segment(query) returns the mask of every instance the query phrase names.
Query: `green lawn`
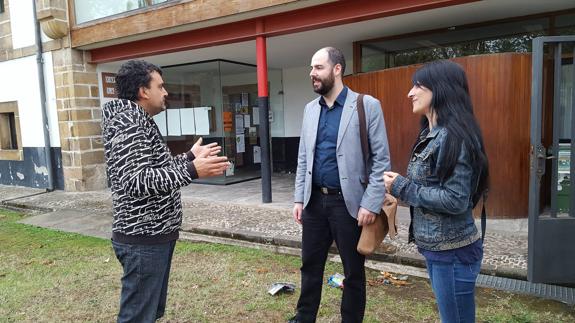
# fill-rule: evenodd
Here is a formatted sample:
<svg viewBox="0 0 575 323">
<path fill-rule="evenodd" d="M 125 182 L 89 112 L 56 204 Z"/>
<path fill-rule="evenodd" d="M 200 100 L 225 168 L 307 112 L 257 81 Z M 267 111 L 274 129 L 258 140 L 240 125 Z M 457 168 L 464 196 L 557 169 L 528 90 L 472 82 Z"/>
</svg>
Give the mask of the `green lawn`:
<svg viewBox="0 0 575 323">
<path fill-rule="evenodd" d="M 113 322 L 117 312 L 120 287 L 121 268 L 114 255 L 109 241 L 23 225 L 16 222 L 22 215 L 0 209 L 0 322 Z M 299 287 L 299 258 L 252 249 L 214 244 L 179 242 L 174 256 L 166 316 L 161 322 L 283 322 L 293 314 L 299 290 L 295 294 L 267 295 L 267 289 L 273 283 L 279 281 L 295 282 Z M 368 300 L 365 322 L 436 322 L 438 318 L 429 284 L 425 279 L 409 277 L 410 285 L 401 287 L 377 284 L 368 287 Z M 575 309 L 561 303 L 486 289 L 478 289 L 478 322 L 575 322 Z M 325 286 L 318 322 L 339 322 L 340 290 Z M 343 271 L 340 264 L 327 263 L 326 275 Z M 380 272 L 368 271 L 368 281 L 376 281 Z"/>
</svg>

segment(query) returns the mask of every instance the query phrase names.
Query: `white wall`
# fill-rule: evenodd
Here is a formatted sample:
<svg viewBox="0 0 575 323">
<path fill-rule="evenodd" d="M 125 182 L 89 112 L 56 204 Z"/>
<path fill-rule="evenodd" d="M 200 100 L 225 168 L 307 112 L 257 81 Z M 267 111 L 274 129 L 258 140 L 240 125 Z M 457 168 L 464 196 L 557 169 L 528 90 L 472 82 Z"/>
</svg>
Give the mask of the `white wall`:
<svg viewBox="0 0 575 323">
<path fill-rule="evenodd" d="M 310 66 L 303 66 L 301 67 L 287 68 L 283 70 L 284 112 L 284 124 L 285 126 L 284 137 L 298 137 L 300 136 L 303 113 L 306 104 L 319 96 L 313 90 L 311 81 L 309 76 L 310 70 Z M 345 75 L 351 74 L 352 70 L 353 59 L 351 58 L 346 60 L 346 70 Z"/>
<path fill-rule="evenodd" d="M 273 113 L 273 121 L 270 125 L 270 133 L 271 137 L 285 137 L 285 133 L 284 102 L 283 85 L 282 74 L 283 74 L 281 70 L 268 70 L 268 78 L 270 85 L 269 92 L 269 102 L 271 110 Z"/>
<path fill-rule="evenodd" d="M 17 101 L 18 103 L 22 144 L 25 147 L 44 147 L 44 140 L 41 104 L 37 66 L 35 56 L 30 56 L 22 58 L 8 61 L 0 63 L 0 69 L 4 76 L 0 78 L 0 102 Z M 43 55 L 45 63 L 46 94 L 48 108 L 49 126 L 51 135 L 50 142 L 53 147 L 59 147 L 60 143 L 59 130 L 57 120 L 56 102 L 54 78 L 52 64 L 52 54 L 49 52 Z"/>
<path fill-rule="evenodd" d="M 317 97 L 317 94 L 313 92 L 312 85 L 309 76 L 309 69 L 308 65 L 303 67 L 289 68 L 283 70 L 284 111 L 285 137 L 299 137 L 300 135 L 304 108 L 307 103 Z"/>
<path fill-rule="evenodd" d="M 33 11 L 33 2 L 28 0 L 19 0 L 15 1 L 10 1 L 10 20 L 13 48 L 16 49 L 35 45 L 35 25 Z M 41 37 L 43 41 L 51 40 L 41 30 Z"/>
</svg>

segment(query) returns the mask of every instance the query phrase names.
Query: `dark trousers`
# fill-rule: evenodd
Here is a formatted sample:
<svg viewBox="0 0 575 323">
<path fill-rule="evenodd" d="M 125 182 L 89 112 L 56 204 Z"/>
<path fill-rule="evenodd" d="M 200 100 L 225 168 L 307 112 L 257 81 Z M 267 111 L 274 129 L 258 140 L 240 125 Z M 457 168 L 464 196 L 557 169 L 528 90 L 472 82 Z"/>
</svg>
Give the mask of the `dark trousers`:
<svg viewBox="0 0 575 323">
<path fill-rule="evenodd" d="M 140 323 L 153 322 L 164 315 L 166 306 L 168 283 L 172 257 L 176 241 L 161 244 L 147 245 L 124 244 L 112 241 L 113 246 L 116 256 L 123 268 L 122 287 L 120 301 L 120 310 L 118 315 L 117 322 L 136 322 Z"/>
<path fill-rule="evenodd" d="M 297 321 L 302 322 L 315 322 L 320 302 L 322 289 L 324 269 L 329 249 L 333 241 L 335 240 L 343 264 L 345 277 L 341 308 L 342 323 L 362 322 L 364 314 L 366 300 L 365 257 L 357 252 L 356 248 L 358 243 L 361 231 L 357 224 L 357 220 L 350 216 L 346 208 L 342 195 L 325 195 L 314 191 L 309 203 L 303 211 L 302 218 L 302 256 L 301 279 L 301 293 L 297 306 Z"/>
</svg>

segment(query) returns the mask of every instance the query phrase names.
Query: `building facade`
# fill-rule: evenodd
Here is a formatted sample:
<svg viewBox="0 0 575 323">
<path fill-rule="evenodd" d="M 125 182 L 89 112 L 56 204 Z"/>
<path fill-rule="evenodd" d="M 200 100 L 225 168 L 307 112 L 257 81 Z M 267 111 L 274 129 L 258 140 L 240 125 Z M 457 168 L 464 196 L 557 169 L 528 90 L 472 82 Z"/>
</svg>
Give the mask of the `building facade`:
<svg viewBox="0 0 575 323">
<path fill-rule="evenodd" d="M 493 217 L 524 218 L 528 214 L 530 163 L 531 43 L 536 36 L 575 35 L 575 3 L 565 0 L 538 1 L 534 0 L 411 0 L 407 1 L 257 0 L 113 0 L 40 0 L 34 1 L 4 0 L 0 17 L 0 70 L 4 75 L 0 97 L 0 184 L 46 187 L 76 191 L 106 188 L 103 151 L 100 135 L 100 105 L 114 97 L 114 74 L 122 63 L 129 59 L 145 59 L 163 67 L 169 97 L 167 113 L 157 116 L 156 121 L 173 153 L 187 150 L 198 136 L 221 144 L 234 167 L 216 183 L 226 184 L 258 177 L 262 157 L 259 130 L 263 121 L 259 116 L 258 63 L 257 40 L 264 40 L 269 102 L 269 131 L 271 135 L 271 162 L 275 172 L 294 172 L 304 105 L 315 97 L 309 82 L 309 60 L 316 50 L 325 46 L 334 46 L 344 50 L 347 60 L 345 81 L 352 89 L 373 95 L 381 100 L 387 124 L 394 170 L 404 172 L 412 142 L 418 127 L 405 98 L 411 84 L 410 77 L 418 64 L 435 59 L 453 59 L 462 64 L 468 73 L 475 109 L 485 134 L 492 172 L 492 185 L 489 209 Z M 559 138 L 566 145 L 573 122 L 571 111 L 573 84 L 573 51 L 566 45 L 561 67 L 565 72 Z M 41 47 L 34 32 L 37 23 L 41 28 Z M 39 46 L 42 51 L 42 65 L 37 60 Z"/>
</svg>

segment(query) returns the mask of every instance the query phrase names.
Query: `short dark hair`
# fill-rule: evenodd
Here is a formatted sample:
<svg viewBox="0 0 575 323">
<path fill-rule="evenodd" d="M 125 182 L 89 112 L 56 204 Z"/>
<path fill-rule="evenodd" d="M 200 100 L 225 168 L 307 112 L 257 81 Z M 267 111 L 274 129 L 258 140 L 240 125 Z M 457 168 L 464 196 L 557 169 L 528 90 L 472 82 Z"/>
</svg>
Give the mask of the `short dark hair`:
<svg viewBox="0 0 575 323">
<path fill-rule="evenodd" d="M 345 72 L 346 65 L 345 58 L 343 54 L 339 49 L 332 47 L 326 47 L 325 50 L 327 51 L 329 60 L 333 65 L 334 66 L 339 63 L 342 69 L 341 75 L 343 76 Z"/>
<path fill-rule="evenodd" d="M 161 68 L 151 63 L 141 60 L 130 60 L 121 66 L 115 78 L 118 98 L 127 100 L 136 101 L 139 99 L 139 88 L 144 87 L 149 88 L 151 79 L 151 73 L 156 72 L 162 75 L 162 71 Z"/>
</svg>

